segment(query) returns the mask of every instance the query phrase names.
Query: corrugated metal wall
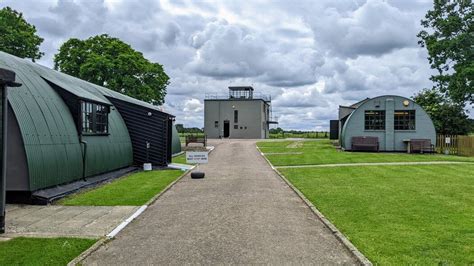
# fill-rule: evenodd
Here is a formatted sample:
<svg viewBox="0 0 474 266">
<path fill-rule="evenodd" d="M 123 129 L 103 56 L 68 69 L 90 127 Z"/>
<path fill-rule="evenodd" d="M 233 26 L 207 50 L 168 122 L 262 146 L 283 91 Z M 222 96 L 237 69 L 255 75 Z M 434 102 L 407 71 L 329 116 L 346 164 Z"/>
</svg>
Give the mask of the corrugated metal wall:
<svg viewBox="0 0 474 266">
<path fill-rule="evenodd" d="M 86 176 L 98 174 L 124 167 L 132 165 L 133 161 L 132 144 L 124 121 L 118 111 L 111 108 L 109 115 L 109 136 L 83 136 L 83 140 L 87 141 L 86 166 Z"/>
<path fill-rule="evenodd" d="M 38 75 L 19 59 L 0 52 L 0 66 L 15 71 L 17 75 L 17 80 L 24 85 L 16 90 L 10 90 L 8 98 L 17 119 L 22 135 L 27 156 L 30 179 L 30 191 L 82 178 L 82 154 L 76 130 L 75 124 L 67 107 L 58 94 Z"/>
<path fill-rule="evenodd" d="M 148 161 L 146 159 L 147 154 L 146 143 L 150 142 L 150 148 L 148 152 L 149 162 L 155 165 L 162 166 L 166 166 L 171 157 L 171 129 L 172 123 L 170 115 L 160 111 L 143 106 L 134 104 L 121 100 L 110 97 L 108 97 L 109 99 L 119 111 L 127 126 L 133 146 L 133 160 L 135 164 L 142 164 Z"/>
<path fill-rule="evenodd" d="M 110 135 L 106 136 L 102 135 L 97 136 L 91 135 L 83 135 L 82 139 L 87 142 L 86 157 L 85 176 L 89 176 L 106 172 L 132 164 L 133 160 L 131 143 L 126 126 L 121 116 L 112 106 L 108 117 L 109 124 L 108 127 Z M 80 115 L 78 107 L 80 104 L 80 100 L 76 96 L 53 83 L 49 84 L 59 93 L 68 106 L 73 117 L 76 121 L 80 119 Z M 105 98 L 100 100 L 110 105 L 111 103 Z M 77 125 L 81 123 L 76 123 Z"/>
<path fill-rule="evenodd" d="M 61 97 L 39 74 L 44 71 L 44 67 L 39 66 L 25 60 L 0 52 L 0 67 L 13 70 L 17 75 L 17 80 L 24 85 L 19 88 L 11 91 L 8 98 L 19 124 L 27 157 L 31 191 L 73 181 L 82 178 L 82 147 L 79 140 L 76 124 L 67 106 Z M 89 136 L 84 138 L 88 143 L 88 147 L 86 163 L 86 176 L 97 174 L 131 165 L 133 159 L 131 141 L 125 124 L 118 111 L 112 111 L 109 115 L 109 136 Z M 89 83 L 49 70 L 56 75 L 66 76 L 66 82 L 74 89 L 74 85 L 77 85 L 77 90 L 85 90 Z M 90 85 L 87 90 L 105 101 L 109 102 L 95 86 Z"/>
<path fill-rule="evenodd" d="M 24 145 L 27 161 L 24 166 L 28 168 L 30 191 L 46 188 L 80 179 L 83 175 L 83 146 L 80 142 L 77 122 L 73 115 L 72 108 L 62 92 L 66 91 L 73 97 L 97 101 L 108 104 L 113 104 L 105 96 L 111 97 L 118 106 L 112 107 L 109 116 L 109 135 L 101 136 L 82 136 L 87 143 L 85 171 L 85 176 L 95 175 L 131 165 L 134 161 L 139 164 L 146 161 L 146 140 L 152 144 L 149 151 L 150 161 L 156 165 L 166 165 L 171 159 L 172 116 L 160 111 L 158 107 L 149 104 L 93 84 L 58 72 L 19 58 L 0 52 L 0 66 L 15 71 L 17 75 L 17 80 L 24 85 L 20 88 L 12 90 L 8 98 L 19 126 Z M 151 117 L 147 117 L 149 112 L 153 113 Z"/>
</svg>

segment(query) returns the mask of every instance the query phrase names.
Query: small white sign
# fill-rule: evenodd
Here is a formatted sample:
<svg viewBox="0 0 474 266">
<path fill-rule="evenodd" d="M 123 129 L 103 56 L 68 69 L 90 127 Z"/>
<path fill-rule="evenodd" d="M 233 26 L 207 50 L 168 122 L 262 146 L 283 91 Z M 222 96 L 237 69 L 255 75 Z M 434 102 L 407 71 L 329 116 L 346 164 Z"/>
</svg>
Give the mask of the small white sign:
<svg viewBox="0 0 474 266">
<path fill-rule="evenodd" d="M 445 139 L 445 143 L 447 144 L 451 144 L 451 138 L 450 137 L 446 137 Z"/>
<path fill-rule="evenodd" d="M 186 163 L 194 163 L 203 164 L 208 163 L 208 152 L 201 152 L 191 151 L 187 151 L 186 154 Z"/>
</svg>

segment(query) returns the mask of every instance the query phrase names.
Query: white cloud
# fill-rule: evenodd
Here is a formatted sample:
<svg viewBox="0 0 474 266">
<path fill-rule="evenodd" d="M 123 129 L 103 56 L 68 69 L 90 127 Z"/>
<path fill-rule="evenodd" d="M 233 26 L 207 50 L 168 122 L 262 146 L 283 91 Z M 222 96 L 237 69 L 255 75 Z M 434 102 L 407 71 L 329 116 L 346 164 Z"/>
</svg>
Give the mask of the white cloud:
<svg viewBox="0 0 474 266">
<path fill-rule="evenodd" d="M 183 111 L 186 112 L 193 112 L 195 113 L 202 112 L 204 108 L 204 104 L 200 101 L 197 99 L 193 99 L 186 100 L 184 104 L 184 108 Z"/>
<path fill-rule="evenodd" d="M 301 88 L 281 89 L 281 94 L 274 99 L 273 103 L 275 108 L 296 107 L 328 107 L 328 102 L 324 99 L 320 93 L 324 86 L 321 82 L 313 86 Z"/>
</svg>

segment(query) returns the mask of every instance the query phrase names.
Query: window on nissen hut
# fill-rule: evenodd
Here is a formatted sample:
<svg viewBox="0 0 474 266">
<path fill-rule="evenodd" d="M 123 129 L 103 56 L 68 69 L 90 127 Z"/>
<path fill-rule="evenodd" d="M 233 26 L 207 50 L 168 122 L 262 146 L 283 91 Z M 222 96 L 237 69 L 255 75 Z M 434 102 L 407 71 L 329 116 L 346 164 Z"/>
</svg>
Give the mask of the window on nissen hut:
<svg viewBox="0 0 474 266">
<path fill-rule="evenodd" d="M 372 110 L 369 110 L 365 111 L 365 130 L 385 130 L 385 111 Z"/>
<path fill-rule="evenodd" d="M 82 129 L 82 133 L 89 134 L 108 134 L 108 119 L 109 107 L 100 104 L 89 102 L 81 101 L 81 113 Z"/>
<path fill-rule="evenodd" d="M 415 110 L 395 110 L 394 117 L 394 129 L 397 130 L 415 130 Z"/>
</svg>

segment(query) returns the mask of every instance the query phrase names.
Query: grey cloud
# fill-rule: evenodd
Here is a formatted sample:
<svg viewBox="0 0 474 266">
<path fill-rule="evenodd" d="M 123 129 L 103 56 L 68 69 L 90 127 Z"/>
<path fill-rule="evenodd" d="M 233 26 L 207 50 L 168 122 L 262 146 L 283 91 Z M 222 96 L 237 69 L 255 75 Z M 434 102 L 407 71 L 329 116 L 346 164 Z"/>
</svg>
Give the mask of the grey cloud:
<svg viewBox="0 0 474 266">
<path fill-rule="evenodd" d="M 265 45 L 259 39 L 252 35 L 246 33 L 244 29 L 235 25 L 231 25 L 224 21 L 219 21 L 210 23 L 203 32 L 196 34 L 193 38 L 192 46 L 199 49 L 194 61 L 190 63 L 190 68 L 199 74 L 219 78 L 246 77 L 259 76 L 262 72 L 262 63 L 265 57 L 266 51 Z"/>
<path fill-rule="evenodd" d="M 103 0 L 93 0 L 85 2 L 68 0 L 59 0 L 55 5 L 49 8 L 52 16 L 56 19 L 58 24 L 59 24 L 67 30 L 66 34 L 82 38 L 88 37 L 92 34 L 102 31 L 105 23 L 108 12 Z"/>
<path fill-rule="evenodd" d="M 271 43 L 267 43 L 260 35 L 242 27 L 230 24 L 225 21 L 215 21 L 208 24 L 205 30 L 196 34 L 192 38 L 192 46 L 197 49 L 197 54 L 194 61 L 188 65 L 195 72 L 201 75 L 212 77 L 218 79 L 222 79 L 240 77 L 253 77 L 260 82 L 279 87 L 285 86 L 289 87 L 306 85 L 316 83 L 315 69 L 323 64 L 324 60 L 314 49 L 307 48 L 303 49 L 294 49 L 290 51 L 282 51 L 278 49 L 272 49 L 275 51 L 270 51 Z"/>
<path fill-rule="evenodd" d="M 405 48 L 383 56 L 379 58 L 367 56 L 362 56 L 350 61 L 347 70 L 342 73 L 336 73 L 330 77 L 326 77 L 324 92 L 332 94 L 337 93 L 341 93 L 344 99 L 349 99 L 354 100 L 381 94 L 396 94 L 410 97 L 417 91 L 423 88 L 433 86 L 429 78 L 433 72 L 430 68 L 424 53 L 420 53 L 418 48 Z"/>
<path fill-rule="evenodd" d="M 54 37 L 59 37 L 64 36 L 67 32 L 69 30 L 62 25 L 57 20 L 50 17 L 37 17 L 31 19 L 31 23 L 37 27 L 38 29 L 42 29 L 42 33 L 43 32 L 48 35 Z"/>
<path fill-rule="evenodd" d="M 127 0 L 123 1 L 113 1 L 114 6 L 115 4 L 114 11 L 115 16 L 124 22 L 130 21 L 147 24 L 152 21 L 154 21 L 157 14 L 162 14 L 162 10 L 159 1 L 152 0 L 148 0 L 130 1 Z"/>
<path fill-rule="evenodd" d="M 353 11 L 343 12 L 335 8 L 329 8 L 324 10 L 320 16 L 308 16 L 306 17 L 314 32 L 316 42 L 317 42 L 334 54 L 349 57 L 356 57 L 360 55 L 372 55 L 379 56 L 394 50 L 417 45 L 416 38 L 416 25 L 411 15 L 405 13 L 385 2 L 374 0 L 369 0 Z"/>
<path fill-rule="evenodd" d="M 181 32 L 179 26 L 175 23 L 168 23 L 166 27 L 162 36 L 162 39 L 165 44 L 170 46 L 171 45 L 175 45 L 179 36 Z"/>
<path fill-rule="evenodd" d="M 296 39 L 297 38 L 307 38 L 312 36 L 307 32 L 302 31 L 294 29 L 282 27 L 275 30 L 275 33 L 283 36 L 286 38 Z"/>
<path fill-rule="evenodd" d="M 303 49 L 294 51 L 286 53 L 280 53 L 278 52 L 270 54 L 266 59 L 266 69 L 265 74 L 260 77 L 259 80 L 272 86 L 283 87 L 293 87 L 312 84 L 317 81 L 316 70 L 324 64 L 324 57 L 312 49 Z"/>
</svg>

